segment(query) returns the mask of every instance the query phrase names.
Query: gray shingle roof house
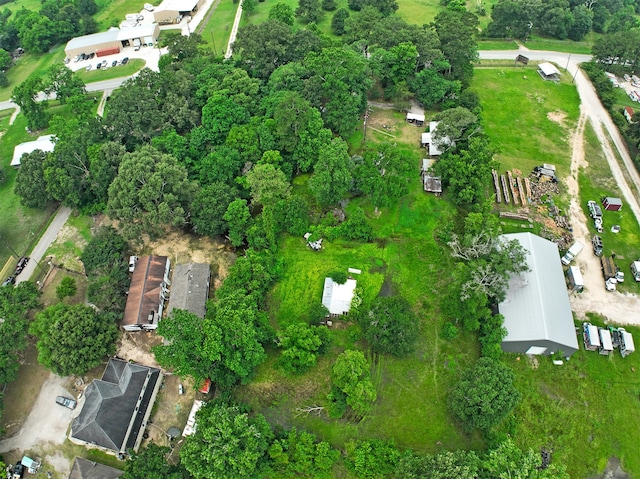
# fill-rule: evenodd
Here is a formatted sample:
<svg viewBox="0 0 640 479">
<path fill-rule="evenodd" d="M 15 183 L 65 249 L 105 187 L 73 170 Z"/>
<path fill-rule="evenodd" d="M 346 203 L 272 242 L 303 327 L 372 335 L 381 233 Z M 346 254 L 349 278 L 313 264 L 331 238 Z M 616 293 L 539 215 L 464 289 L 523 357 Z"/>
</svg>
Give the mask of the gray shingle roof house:
<svg viewBox="0 0 640 479">
<path fill-rule="evenodd" d="M 115 479 L 119 478 L 123 475 L 124 471 L 92 461 L 80 457 L 76 457 L 69 476 L 68 479 Z"/>
<path fill-rule="evenodd" d="M 125 453 L 132 448 L 135 452 L 140 444 L 154 402 L 162 381 L 161 373 L 159 369 L 117 359 L 110 359 L 100 380 L 95 380 L 84 390 L 85 400 L 81 413 L 73 421 L 69 438 L 74 442 L 99 448 L 111 453 Z"/>
<path fill-rule="evenodd" d="M 170 315 L 173 309 L 181 309 L 189 311 L 195 314 L 201 318 L 204 318 L 206 311 L 206 303 L 208 299 L 210 282 L 210 264 L 190 263 L 175 266 L 171 282 L 172 286 L 168 309 Z"/>
<path fill-rule="evenodd" d="M 504 326 L 508 332 L 502 343 L 502 349 L 507 352 L 534 354 L 550 354 L 561 350 L 568 357 L 578 350 L 578 343 L 558 249 L 555 243 L 530 233 L 503 234 L 501 238 L 508 240 L 518 240 L 527 252 L 527 261 L 530 271 L 514 276 L 510 279 L 505 301 L 498 305 L 499 312 L 504 316 Z"/>
</svg>

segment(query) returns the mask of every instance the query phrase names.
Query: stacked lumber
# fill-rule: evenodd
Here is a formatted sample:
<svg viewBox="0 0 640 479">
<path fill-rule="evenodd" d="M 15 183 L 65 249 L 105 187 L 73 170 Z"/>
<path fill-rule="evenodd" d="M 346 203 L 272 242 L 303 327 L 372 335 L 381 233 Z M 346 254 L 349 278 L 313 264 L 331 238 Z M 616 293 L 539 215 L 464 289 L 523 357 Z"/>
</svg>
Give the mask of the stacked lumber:
<svg viewBox="0 0 640 479">
<path fill-rule="evenodd" d="M 527 203 L 527 197 L 525 196 L 523 182 L 522 178 L 519 175 L 517 178 L 517 182 L 518 190 L 521 202 L 524 207 Z"/>
<path fill-rule="evenodd" d="M 532 194 L 530 182 L 529 178 L 524 178 L 525 187 L 526 191 L 526 196 L 529 202 L 533 201 L 532 200 Z"/>
<path fill-rule="evenodd" d="M 511 171 L 507 171 L 507 173 L 509 185 L 511 192 L 511 197 L 512 195 L 514 205 L 518 205 L 519 204 L 518 197 L 516 193 L 516 189 L 515 189 L 513 177 Z"/>
<path fill-rule="evenodd" d="M 500 212 L 499 216 L 502 218 L 514 219 L 527 221 L 531 221 L 527 215 L 525 214 L 520 213 L 504 212 Z"/>
<path fill-rule="evenodd" d="M 496 170 L 492 170 L 493 181 L 494 183 L 494 188 L 496 192 L 496 199 L 497 203 L 501 203 L 502 201 L 502 197 L 498 175 Z"/>
<path fill-rule="evenodd" d="M 508 204 L 510 203 L 510 199 L 509 190 L 506 179 L 504 175 L 501 175 L 501 182 L 504 195 L 505 203 Z"/>
</svg>

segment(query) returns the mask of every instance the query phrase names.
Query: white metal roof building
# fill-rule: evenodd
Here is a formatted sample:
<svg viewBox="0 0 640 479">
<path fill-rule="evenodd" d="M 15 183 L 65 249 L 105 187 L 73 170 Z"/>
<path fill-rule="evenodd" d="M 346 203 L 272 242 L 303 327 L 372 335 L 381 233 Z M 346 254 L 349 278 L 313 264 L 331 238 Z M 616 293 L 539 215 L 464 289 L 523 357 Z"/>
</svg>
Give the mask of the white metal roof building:
<svg viewBox="0 0 640 479">
<path fill-rule="evenodd" d="M 10 165 L 15 167 L 19 167 L 21 163 L 21 159 L 24 154 L 28 154 L 36 150 L 40 150 L 44 152 L 52 152 L 54 149 L 53 135 L 44 135 L 35 140 L 19 144 L 15 146 L 13 156 Z"/>
<path fill-rule="evenodd" d="M 350 311 L 351 304 L 355 291 L 357 281 L 353 279 L 347 279 L 346 284 L 339 284 L 328 277 L 325 279 L 323 292 L 322 303 L 328 310 L 330 315 L 341 315 L 346 314 Z"/>
<path fill-rule="evenodd" d="M 181 16 L 194 14 L 204 2 L 204 0 L 164 0 L 159 6 L 155 7 L 153 14 L 155 21 L 162 24 L 177 22 Z"/>
<path fill-rule="evenodd" d="M 504 326 L 507 330 L 507 335 L 502 343 L 502 349 L 507 352 L 534 354 L 550 354 L 561 350 L 568 357 L 578 350 L 578 343 L 557 244 L 528 232 L 501 235 L 504 240 L 516 240 L 526 249 L 526 258 L 530 271 L 511 277 L 505 300 L 498 305 L 499 312 L 504 316 Z"/>
<path fill-rule="evenodd" d="M 428 146 L 429 155 L 433 157 L 434 156 L 440 156 L 443 152 L 440 147 L 444 145 L 447 146 L 451 144 L 451 140 L 447 137 L 443 138 L 438 141 L 434 141 L 433 135 L 436 130 L 439 123 L 438 121 L 431 121 L 429 124 L 429 132 L 422 133 L 421 142 L 422 146 Z"/>
<path fill-rule="evenodd" d="M 548 62 L 544 62 L 538 65 L 538 71 L 541 76 L 546 80 L 558 80 L 560 73 L 558 69 L 552 64 Z"/>
<path fill-rule="evenodd" d="M 68 58 L 74 57 L 82 53 L 89 54 L 101 50 L 113 48 L 122 48 L 132 45 L 134 40 L 138 39 L 143 43 L 156 43 L 160 31 L 159 25 L 155 23 L 143 24 L 131 28 L 119 29 L 114 27 L 104 32 L 97 33 L 74 38 L 70 40 L 65 48 L 65 52 Z"/>
</svg>

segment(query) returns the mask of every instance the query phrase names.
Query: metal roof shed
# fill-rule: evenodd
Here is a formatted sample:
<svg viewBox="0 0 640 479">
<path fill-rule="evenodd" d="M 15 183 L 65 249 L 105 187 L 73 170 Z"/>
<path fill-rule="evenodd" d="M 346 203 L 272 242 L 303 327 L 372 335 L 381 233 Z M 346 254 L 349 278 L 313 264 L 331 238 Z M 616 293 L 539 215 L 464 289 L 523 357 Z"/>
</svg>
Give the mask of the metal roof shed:
<svg viewBox="0 0 640 479">
<path fill-rule="evenodd" d="M 53 152 L 55 145 L 53 141 L 53 135 L 42 135 L 37 140 L 21 143 L 15 146 L 13 156 L 10 165 L 15 167 L 19 167 L 21 163 L 21 159 L 24 154 L 32 153 L 33 151 L 40 150 L 44 152 Z"/>
<path fill-rule="evenodd" d="M 603 206 L 605 210 L 612 211 L 619 211 L 622 207 L 623 206 L 622 201 L 620 198 L 612 197 L 605 197 L 602 201 Z"/>
<path fill-rule="evenodd" d="M 339 284 L 328 277 L 325 279 L 323 292 L 322 303 L 328 310 L 330 315 L 341 315 L 349 312 L 352 300 L 354 295 L 357 282 L 353 279 L 347 279 L 346 284 Z"/>
<path fill-rule="evenodd" d="M 516 240 L 526 249 L 526 258 L 530 271 L 511 277 L 506 295 L 506 299 L 498 305 L 499 312 L 504 316 L 504 326 L 507 330 L 507 335 L 502 343 L 502 349 L 507 352 L 534 354 L 549 354 L 561 351 L 568 357 L 578 350 L 578 344 L 558 249 L 556 244 L 529 232 L 501 235 L 502 240 Z"/>
<path fill-rule="evenodd" d="M 558 69 L 555 66 L 548 62 L 544 62 L 538 65 L 538 71 L 541 76 L 546 80 L 558 80 L 560 73 Z"/>
</svg>

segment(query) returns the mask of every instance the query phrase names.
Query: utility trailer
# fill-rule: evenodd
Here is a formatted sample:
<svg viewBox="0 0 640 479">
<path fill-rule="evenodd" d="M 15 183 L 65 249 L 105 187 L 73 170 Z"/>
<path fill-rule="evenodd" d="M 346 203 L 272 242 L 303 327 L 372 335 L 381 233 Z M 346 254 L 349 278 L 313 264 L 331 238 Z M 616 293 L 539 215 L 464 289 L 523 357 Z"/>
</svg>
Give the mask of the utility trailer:
<svg viewBox="0 0 640 479">
<path fill-rule="evenodd" d="M 627 356 L 635 351 L 635 347 L 632 335 L 623 328 L 617 328 L 609 325 L 608 329 L 610 332 L 612 339 L 612 346 L 619 348 L 620 352 L 623 357 Z"/>
<path fill-rule="evenodd" d="M 611 332 L 607 329 L 602 328 L 598 328 L 599 337 L 600 341 L 599 352 L 602 355 L 608 355 L 614 350 L 613 346 Z"/>
<path fill-rule="evenodd" d="M 599 335 L 598 328 L 590 323 L 586 322 L 583 325 L 583 338 L 585 350 L 592 351 L 597 351 L 601 346 Z"/>
</svg>

